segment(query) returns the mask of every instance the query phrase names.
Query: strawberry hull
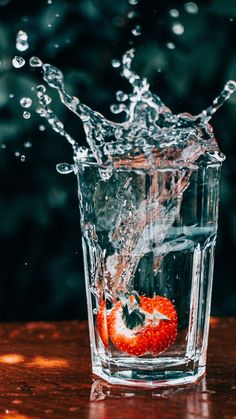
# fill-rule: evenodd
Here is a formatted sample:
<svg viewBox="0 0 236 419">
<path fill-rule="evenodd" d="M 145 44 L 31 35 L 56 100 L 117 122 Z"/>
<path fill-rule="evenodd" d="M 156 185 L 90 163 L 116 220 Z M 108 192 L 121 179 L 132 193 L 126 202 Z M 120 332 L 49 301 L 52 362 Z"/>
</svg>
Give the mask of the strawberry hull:
<svg viewBox="0 0 236 419">
<path fill-rule="evenodd" d="M 103 179 L 101 175 L 103 168 L 87 163 L 78 169 L 80 209 L 87 297 L 93 373 L 112 383 L 136 386 L 153 387 L 183 384 L 195 382 L 205 373 L 215 247 L 217 227 L 220 169 L 220 163 L 203 163 L 191 168 L 168 168 L 149 171 L 116 169 Z"/>
</svg>

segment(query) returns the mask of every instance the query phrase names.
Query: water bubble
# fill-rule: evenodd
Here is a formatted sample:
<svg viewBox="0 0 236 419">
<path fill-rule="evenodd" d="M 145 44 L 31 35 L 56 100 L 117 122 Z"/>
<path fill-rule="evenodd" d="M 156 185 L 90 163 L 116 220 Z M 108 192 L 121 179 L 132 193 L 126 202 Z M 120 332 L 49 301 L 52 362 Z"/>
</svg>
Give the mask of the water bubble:
<svg viewBox="0 0 236 419">
<path fill-rule="evenodd" d="M 23 57 L 19 56 L 15 56 L 12 60 L 12 63 L 15 68 L 20 68 L 24 66 L 25 65 L 25 61 Z"/>
<path fill-rule="evenodd" d="M 170 11 L 169 9 L 169 15 L 174 18 L 180 17 L 179 16 L 179 11 L 175 9 L 171 9 Z"/>
<path fill-rule="evenodd" d="M 119 60 L 113 59 L 111 62 L 112 67 L 115 68 L 119 68 L 121 64 L 121 62 Z"/>
<path fill-rule="evenodd" d="M 192 2 L 187 2 L 186 4 L 185 2 L 184 8 L 187 13 L 192 14 L 197 14 L 198 12 L 198 5 L 196 3 Z"/>
<path fill-rule="evenodd" d="M 128 99 L 128 95 L 122 91 L 117 91 L 116 93 L 116 97 L 117 101 L 122 102 L 126 101 Z"/>
<path fill-rule="evenodd" d="M 24 147 L 27 148 L 31 148 L 32 146 L 32 145 L 31 141 L 25 141 L 24 143 Z"/>
<path fill-rule="evenodd" d="M 21 106 L 25 108 L 29 108 L 32 104 L 32 99 L 28 97 L 22 97 L 20 100 L 20 102 Z"/>
<path fill-rule="evenodd" d="M 22 154 L 20 157 L 21 162 L 25 162 L 26 158 L 25 155 Z"/>
<path fill-rule="evenodd" d="M 25 119 L 29 119 L 31 117 L 31 113 L 27 111 L 25 111 L 23 112 L 23 116 Z"/>
<path fill-rule="evenodd" d="M 29 45 L 28 41 L 28 37 L 27 33 L 22 30 L 19 30 L 16 37 L 16 49 L 20 51 L 24 51 L 28 49 Z"/>
<path fill-rule="evenodd" d="M 133 31 L 131 31 L 134 36 L 140 36 L 142 32 L 142 28 L 141 25 L 137 25 L 131 30 Z"/>
<path fill-rule="evenodd" d="M 184 26 L 179 22 L 177 22 L 173 24 L 172 27 L 172 31 L 177 35 L 182 35 L 184 32 Z"/>
<path fill-rule="evenodd" d="M 137 5 L 139 0 L 129 0 L 129 4 L 133 5 Z"/>
<path fill-rule="evenodd" d="M 36 56 L 32 56 L 29 61 L 30 66 L 33 67 L 41 67 L 43 64 L 41 60 L 37 57 Z"/>
<path fill-rule="evenodd" d="M 168 49 L 172 50 L 175 49 L 175 44 L 171 42 L 168 42 L 166 45 Z"/>
<path fill-rule="evenodd" d="M 40 125 L 39 125 L 38 129 L 42 132 L 46 130 L 46 127 L 42 124 Z"/>
</svg>

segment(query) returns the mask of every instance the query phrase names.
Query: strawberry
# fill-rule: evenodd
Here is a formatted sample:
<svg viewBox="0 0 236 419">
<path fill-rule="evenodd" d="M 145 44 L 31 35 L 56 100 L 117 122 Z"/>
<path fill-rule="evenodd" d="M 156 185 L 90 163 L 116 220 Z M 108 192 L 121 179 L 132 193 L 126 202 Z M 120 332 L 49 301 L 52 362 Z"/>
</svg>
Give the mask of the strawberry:
<svg viewBox="0 0 236 419">
<path fill-rule="evenodd" d="M 103 300 L 100 305 L 98 310 L 97 317 L 97 325 L 100 337 L 106 349 L 107 347 L 108 349 L 108 336 L 107 319 L 106 308 L 106 304 L 105 300 Z"/>
<path fill-rule="evenodd" d="M 107 319 L 108 333 L 111 340 L 117 349 L 130 355 L 141 356 L 148 354 L 157 355 L 168 349 L 170 345 L 174 342 L 177 334 L 177 314 L 173 304 L 167 297 L 156 296 L 152 298 L 140 296 L 134 291 L 131 296 L 119 295 L 120 301 L 117 302 L 112 309 Z"/>
</svg>

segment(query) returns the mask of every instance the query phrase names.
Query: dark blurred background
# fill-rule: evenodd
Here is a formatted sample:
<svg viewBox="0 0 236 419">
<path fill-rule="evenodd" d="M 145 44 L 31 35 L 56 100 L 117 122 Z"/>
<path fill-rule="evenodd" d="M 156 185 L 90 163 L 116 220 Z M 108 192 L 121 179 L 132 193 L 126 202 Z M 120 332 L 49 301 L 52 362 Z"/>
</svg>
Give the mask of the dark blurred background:
<svg viewBox="0 0 236 419">
<path fill-rule="evenodd" d="M 58 66 L 64 72 L 67 90 L 80 97 L 81 101 L 111 117 L 109 106 L 115 99 L 115 91 L 119 89 L 128 90 L 127 84 L 111 66 L 111 59 L 118 58 L 132 44 L 137 50 L 134 66 L 138 73 L 148 78 L 152 88 L 175 113 L 183 111 L 197 113 L 209 105 L 228 79 L 236 79 L 236 0 L 213 0 L 190 3 L 166 0 L 162 2 L 155 0 L 141 1 L 134 7 L 125 0 L 114 1 L 108 0 L 42 0 L 28 2 L 24 0 L 0 0 L 0 321 L 40 319 L 66 319 L 86 317 L 85 294 L 76 181 L 74 174 L 63 176 L 57 173 L 55 167 L 58 162 L 72 162 L 72 150 L 63 138 L 55 134 L 36 112 L 37 104 L 33 87 L 42 82 L 41 70 L 29 68 L 28 59 L 32 56 L 38 56 L 44 61 Z M 227 156 L 222 173 L 220 216 L 214 280 L 212 315 L 236 315 L 236 212 L 235 180 L 236 168 L 236 93 L 230 100 L 215 116 L 212 121 L 221 149 Z M 63 121 L 70 134 L 81 143 L 85 144 L 84 134 L 79 120 L 61 105 L 54 91 L 49 91 L 54 100 L 52 106 Z M 27 31 L 29 38 L 29 47 L 24 53 L 16 50 L 16 35 L 19 30 Z M 26 96 L 33 100 L 30 119 L 24 119 L 20 99 Z M 12 58 L 16 55 L 22 55 L 27 64 L 18 70 L 12 66 Z M 130 31 L 137 23 L 142 25 L 143 32 L 141 36 L 131 36 Z M 127 18 L 127 11 L 136 10 L 137 16 L 132 19 Z"/>
</svg>

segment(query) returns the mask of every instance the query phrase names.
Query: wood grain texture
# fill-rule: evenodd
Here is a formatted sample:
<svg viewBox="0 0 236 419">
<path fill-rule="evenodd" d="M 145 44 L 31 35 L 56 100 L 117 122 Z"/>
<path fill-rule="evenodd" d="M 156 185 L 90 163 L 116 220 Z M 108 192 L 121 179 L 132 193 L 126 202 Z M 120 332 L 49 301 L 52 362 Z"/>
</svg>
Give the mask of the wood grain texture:
<svg viewBox="0 0 236 419">
<path fill-rule="evenodd" d="M 184 418 L 188 419 L 201 418 L 236 418 L 236 344 L 235 334 L 236 318 L 212 318 L 209 344 L 207 377 L 197 384 L 189 387 L 180 387 L 157 390 L 145 390 L 126 387 L 112 386 L 91 375 L 90 353 L 87 327 L 87 323 L 79 321 L 51 323 L 0 324 L 0 418 L 6 419 L 83 418 L 89 419 L 132 418 L 156 418 L 161 419 Z"/>
</svg>

